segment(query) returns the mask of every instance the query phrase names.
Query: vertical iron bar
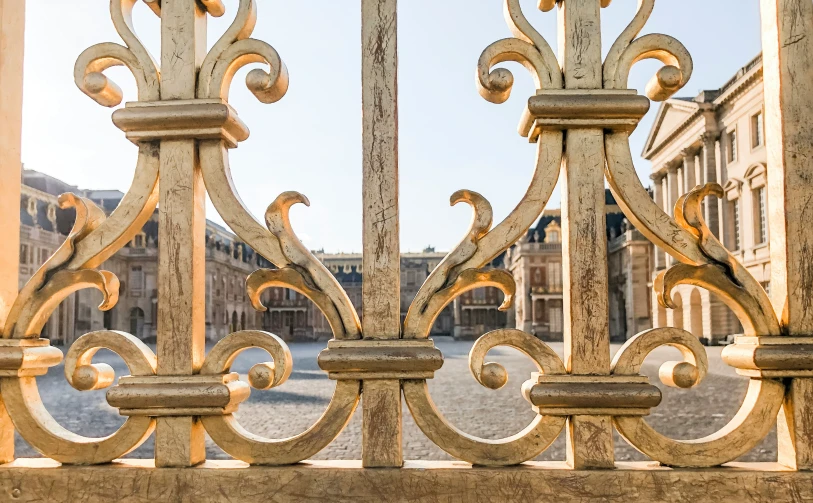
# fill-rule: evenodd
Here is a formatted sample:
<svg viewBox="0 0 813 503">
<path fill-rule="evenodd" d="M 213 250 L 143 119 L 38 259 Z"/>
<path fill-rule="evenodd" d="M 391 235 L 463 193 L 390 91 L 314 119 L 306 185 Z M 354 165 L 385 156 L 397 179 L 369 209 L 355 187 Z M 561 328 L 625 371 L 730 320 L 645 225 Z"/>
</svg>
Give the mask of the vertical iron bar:
<svg viewBox="0 0 813 503">
<path fill-rule="evenodd" d="M 158 346 L 158 375 L 192 375 L 198 372 L 205 355 L 204 311 L 205 307 L 205 193 L 195 139 L 163 140 L 160 149 L 159 258 Z M 162 73 L 161 100 L 195 99 L 198 72 L 206 52 L 206 15 L 195 1 L 188 0 L 162 0 Z M 158 419 L 155 446 L 156 466 L 191 467 L 205 460 L 204 430 L 198 418 L 186 416 Z"/>
<path fill-rule="evenodd" d="M 605 226 L 604 151 L 604 131 L 599 128 L 566 131 L 566 151 L 562 167 L 562 197 L 564 293 L 564 320 L 565 362 L 570 373 L 576 375 L 608 375 L 610 371 L 609 313 L 608 302 L 607 241 Z M 565 80 L 565 88 L 569 90 L 599 90 L 603 88 L 599 0 L 568 0 L 559 5 L 560 58 Z M 612 424 L 610 416 L 573 416 L 568 419 L 567 438 L 567 460 L 574 469 L 614 467 Z"/>
<path fill-rule="evenodd" d="M 400 256 L 398 204 L 397 4 L 397 0 L 362 0 L 363 211 L 363 287 L 362 332 L 365 339 L 400 339 Z M 363 440 L 362 459 L 364 467 L 398 467 L 402 465 L 400 380 L 368 380 L 363 383 Z"/>
<path fill-rule="evenodd" d="M 761 0 L 766 125 L 769 173 L 768 180 L 768 199 L 771 247 L 771 295 L 785 333 L 794 337 L 813 336 L 813 232 L 810 226 L 813 216 L 813 80 L 813 67 L 810 63 L 810 56 L 813 52 L 813 4 L 808 0 Z M 778 422 L 779 462 L 799 471 L 813 469 L 813 380 L 806 378 L 789 379 L 786 400 Z"/>
<path fill-rule="evenodd" d="M 18 270 L 20 247 L 20 224 L 19 211 L 21 187 L 21 140 L 25 3 L 18 0 L 0 0 L 0 233 L 4 237 L 0 242 L 0 309 L 0 328 L 4 325 L 18 291 Z M 0 399 L 0 464 L 14 460 L 14 428 L 3 404 Z"/>
</svg>

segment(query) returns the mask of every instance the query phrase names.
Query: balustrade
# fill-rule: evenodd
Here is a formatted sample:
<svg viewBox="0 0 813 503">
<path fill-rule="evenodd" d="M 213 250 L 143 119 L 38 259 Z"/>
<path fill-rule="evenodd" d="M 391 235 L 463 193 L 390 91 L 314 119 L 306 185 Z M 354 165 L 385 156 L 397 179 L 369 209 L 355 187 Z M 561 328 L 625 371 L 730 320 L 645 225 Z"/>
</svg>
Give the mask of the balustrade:
<svg viewBox="0 0 813 503">
<path fill-rule="evenodd" d="M 126 66 L 138 82 L 138 98 L 113 111 L 113 123 L 139 148 L 135 177 L 119 207 L 107 215 L 89 199 L 65 193 L 59 205 L 76 210 L 76 221 L 67 239 L 17 295 L 20 87 L 23 1 L 0 0 L 0 28 L 5 42 L 0 48 L 0 137 L 0 209 L 4 239 L 0 244 L 0 391 L 0 490 L 26 502 L 47 493 L 55 501 L 116 499 L 145 502 L 157 493 L 136 483 L 147 477 L 175 500 L 218 501 L 219 487 L 236 499 L 277 490 L 293 501 L 343 496 L 376 501 L 376 483 L 396 488 L 394 495 L 439 502 L 441 493 L 524 501 L 555 493 L 564 500 L 592 497 L 621 500 L 636 494 L 650 501 L 739 497 L 743 485 L 761 498 L 813 498 L 812 479 L 801 471 L 813 467 L 813 323 L 810 206 L 813 184 L 807 165 L 813 157 L 813 68 L 806 62 L 813 49 L 813 6 L 809 0 L 762 0 L 772 240 L 772 299 L 716 237 L 716 205 L 701 203 L 723 191 L 716 183 L 700 185 L 678 197 L 676 166 L 670 166 L 667 191 L 657 183 L 654 201 L 636 174 L 628 138 L 654 101 L 664 101 L 688 84 L 693 61 L 683 44 L 666 34 L 641 35 L 656 0 L 639 0 L 636 14 L 601 61 L 601 8 L 612 8 L 610 0 L 539 0 L 541 11 L 559 10 L 559 57 L 524 15 L 519 0 L 502 0 L 511 36 L 488 45 L 477 62 L 476 84 L 483 99 L 499 104 L 509 99 L 515 76 L 500 63 L 517 61 L 528 70 L 536 88 L 520 118 L 519 133 L 536 145 L 536 165 L 526 194 L 506 218 L 494 226 L 491 204 L 475 191 L 459 190 L 450 202 L 470 204 L 474 217 L 462 240 L 427 278 L 401 324 L 398 182 L 397 0 L 362 0 L 363 216 L 363 323 L 338 281 L 299 240 L 287 215 L 292 205 L 310 203 L 297 191 L 279 194 L 259 221 L 243 206 L 230 175 L 229 150 L 249 139 L 249 131 L 228 100 L 234 74 L 247 64 L 261 64 L 247 74 L 246 85 L 261 103 L 271 104 L 286 96 L 289 72 L 274 47 L 251 36 L 258 16 L 259 0 L 239 0 L 231 10 L 219 0 L 143 0 L 161 20 L 161 67 L 136 35 L 131 13 L 138 0 L 110 0 L 111 20 L 124 44 L 100 43 L 79 55 L 74 74 L 77 87 L 101 106 L 116 107 L 124 101 L 120 88 L 103 73 L 112 66 Z M 506 310 L 518 292 L 512 275 L 485 266 L 524 235 L 542 213 L 562 172 L 562 242 L 565 357 L 521 330 L 499 329 L 479 337 L 468 356 L 471 374 L 485 388 L 498 389 L 508 382 L 505 368 L 486 359 L 490 349 L 507 346 L 523 352 L 538 369 L 521 388 L 536 417 L 521 433 L 496 440 L 467 435 L 445 418 L 433 402 L 427 382 L 444 363 L 429 334 L 435 319 L 461 294 L 483 286 L 501 289 Z M 661 403 L 661 391 L 639 372 L 647 354 L 662 346 L 678 347 L 683 359 L 662 365 L 659 378 L 667 387 L 697 387 L 708 371 L 706 351 L 695 336 L 676 328 L 657 328 L 634 336 L 610 359 L 604 181 L 635 228 L 674 259 L 660 271 L 654 286 L 661 304 L 674 308 L 671 291 L 680 284 L 698 285 L 718 295 L 737 315 L 745 331 L 722 355 L 750 384 L 740 410 L 727 426 L 704 438 L 678 441 L 655 430 L 644 418 Z M 245 286 L 253 307 L 262 312 L 261 295 L 269 288 L 290 288 L 309 298 L 326 316 L 334 336 L 317 361 L 337 387 L 323 415 L 306 431 L 291 438 L 268 438 L 245 431 L 234 414 L 252 391 L 284 386 L 294 367 L 287 343 L 273 334 L 249 329 L 227 335 L 206 354 L 204 343 L 205 194 L 235 234 L 276 267 L 252 272 Z M 72 292 L 93 287 L 103 293 L 102 311 L 116 306 L 120 282 L 102 264 L 134 238 L 157 207 L 160 214 L 157 352 L 126 332 L 102 331 L 81 336 L 64 353 L 39 336 L 50 314 Z M 107 389 L 107 403 L 127 419 L 115 433 L 102 438 L 85 438 L 60 426 L 41 401 L 36 378 L 64 360 L 65 379 L 77 390 Z M 449 465 L 404 465 L 401 434 L 403 402 L 425 436 L 455 459 L 486 468 L 479 472 Z M 325 464 L 295 465 L 323 451 L 344 429 L 362 402 L 362 467 Z M 778 424 L 780 440 L 779 464 L 717 468 L 752 450 Z M 528 464 L 516 471 L 500 469 L 534 460 L 563 432 L 567 439 L 567 465 Z M 627 86 L 631 67 L 644 58 L 664 63 L 641 94 Z M 238 353 L 260 347 L 270 358 L 251 367 L 246 384 L 230 369 Z M 657 465 L 616 463 L 614 430 Z M 16 460 L 13 451 L 14 432 L 60 466 Z M 227 15 L 235 18 L 221 38 L 206 52 L 206 19 Z M 116 380 L 111 366 L 92 362 L 99 349 L 111 349 L 126 362 L 130 374 Z M 155 463 L 114 462 L 155 435 Z M 205 464 L 205 433 L 234 460 L 231 464 Z M 715 169 L 714 137 L 703 146 L 708 174 Z M 689 185 L 694 186 L 694 151 L 686 153 Z M 663 193 L 675 207 L 673 216 L 664 209 Z M 79 472 L 70 465 L 98 465 Z M 330 492 L 335 483 L 347 492 Z"/>
</svg>

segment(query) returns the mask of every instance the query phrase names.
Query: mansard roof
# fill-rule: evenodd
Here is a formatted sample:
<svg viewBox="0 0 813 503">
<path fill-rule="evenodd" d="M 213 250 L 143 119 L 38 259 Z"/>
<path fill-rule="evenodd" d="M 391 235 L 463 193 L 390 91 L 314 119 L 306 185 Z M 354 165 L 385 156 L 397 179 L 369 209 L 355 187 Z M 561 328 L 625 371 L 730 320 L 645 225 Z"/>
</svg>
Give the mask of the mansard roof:
<svg viewBox="0 0 813 503">
<path fill-rule="evenodd" d="M 528 242 L 537 242 L 537 234 L 539 242 L 544 242 L 546 235 L 546 230 L 551 223 L 556 222 L 560 227 L 562 223 L 561 214 L 561 210 L 557 208 L 544 211 L 542 215 L 535 225 L 528 230 L 527 235 Z M 606 223 L 606 228 L 608 240 L 612 229 L 615 229 L 617 235 L 620 233 L 625 216 L 621 211 L 610 189 L 605 189 Z"/>
</svg>

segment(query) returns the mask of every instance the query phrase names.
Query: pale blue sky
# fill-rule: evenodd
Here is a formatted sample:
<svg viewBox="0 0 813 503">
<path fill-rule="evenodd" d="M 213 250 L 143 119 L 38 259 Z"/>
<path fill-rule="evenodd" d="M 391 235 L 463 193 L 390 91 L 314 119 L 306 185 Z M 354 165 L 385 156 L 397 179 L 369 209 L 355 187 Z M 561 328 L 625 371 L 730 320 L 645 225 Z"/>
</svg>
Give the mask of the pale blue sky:
<svg viewBox="0 0 813 503">
<path fill-rule="evenodd" d="M 511 100 L 499 106 L 479 98 L 474 83 L 476 61 L 485 46 L 510 34 L 503 21 L 501 0 L 401 0 L 399 8 L 401 237 L 403 251 L 417 251 L 429 244 L 446 251 L 465 234 L 470 218 L 468 206 L 448 207 L 449 195 L 461 188 L 476 190 L 491 200 L 497 220 L 503 218 L 522 196 L 532 173 L 534 150 L 515 130 L 532 87 L 530 78 L 521 66 L 510 64 L 517 80 Z M 286 98 L 274 105 L 262 105 L 245 89 L 242 72 L 234 82 L 231 101 L 253 133 L 250 139 L 232 152 L 232 171 L 242 199 L 258 217 L 282 190 L 297 190 L 309 196 L 312 206 L 292 210 L 293 225 L 307 246 L 332 251 L 359 251 L 361 246 L 360 0 L 259 0 L 259 20 L 254 36 L 275 46 L 290 70 L 291 86 Z M 76 57 L 88 46 L 105 41 L 118 41 L 104 0 L 38 0 L 27 2 L 27 16 L 23 160 L 27 168 L 39 170 L 84 188 L 126 190 L 133 174 L 136 150 L 110 122 L 111 110 L 98 106 L 74 87 L 72 73 Z M 681 94 L 692 96 L 702 89 L 719 87 L 760 51 L 758 0 L 659 0 L 645 32 L 673 34 L 687 46 L 695 61 L 695 75 Z M 636 0 L 615 0 L 603 13 L 604 52 L 635 13 Z M 158 59 L 158 21 L 145 6 L 138 4 L 135 21 L 140 36 Z M 540 14 L 535 8 L 536 0 L 522 1 L 528 16 L 556 50 L 556 13 Z M 646 61 L 633 68 L 631 86 L 642 90 L 659 65 Z M 231 20 L 237 0 L 225 0 L 231 12 L 210 24 L 209 43 L 213 43 Z M 640 152 L 658 104 L 654 106 L 632 138 L 634 155 Z M 125 89 L 125 100 L 135 98 L 133 79 L 121 68 L 108 73 Z M 648 185 L 648 163 L 639 160 L 638 169 Z M 210 205 L 207 217 L 220 222 Z M 549 206 L 559 207 L 558 192 Z"/>
</svg>

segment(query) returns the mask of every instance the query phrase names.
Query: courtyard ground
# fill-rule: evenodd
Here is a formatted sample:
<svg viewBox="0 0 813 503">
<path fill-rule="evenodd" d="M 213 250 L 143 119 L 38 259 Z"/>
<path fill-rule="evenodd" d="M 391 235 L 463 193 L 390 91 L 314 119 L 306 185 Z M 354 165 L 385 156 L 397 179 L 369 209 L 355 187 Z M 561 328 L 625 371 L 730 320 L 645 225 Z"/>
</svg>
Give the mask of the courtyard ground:
<svg viewBox="0 0 813 503">
<path fill-rule="evenodd" d="M 467 433 L 490 439 L 506 437 L 522 430 L 534 417 L 531 407 L 521 396 L 520 386 L 536 368 L 524 355 L 511 349 L 495 349 L 488 359 L 503 364 L 509 372 L 508 385 L 494 392 L 479 385 L 469 373 L 467 358 L 472 342 L 459 342 L 438 338 L 436 344 L 444 354 L 446 363 L 429 385 L 434 402 L 450 422 Z M 661 362 L 680 358 L 676 349 L 662 348 L 650 355 L 642 371 L 663 390 L 663 403 L 653 410 L 647 421 L 661 433 L 679 439 L 701 438 L 722 428 L 737 412 L 745 393 L 748 379 L 738 376 L 720 360 L 721 347 L 709 347 L 710 373 L 697 389 L 679 390 L 663 386 L 656 376 Z M 250 399 L 241 406 L 237 415 L 243 426 L 251 432 L 270 438 L 284 438 L 302 432 L 315 422 L 325 409 L 335 385 L 317 366 L 316 357 L 325 344 L 292 344 L 290 348 L 294 357 L 294 370 L 288 382 L 270 391 L 253 390 Z M 79 434 L 100 437 L 111 433 L 124 421 L 105 401 L 105 391 L 77 392 L 66 383 L 61 365 L 38 379 L 40 392 L 47 408 L 62 425 Z M 361 410 L 360 406 L 349 425 L 331 445 L 317 455 L 315 459 L 361 459 Z M 404 455 L 406 459 L 443 460 L 452 459 L 428 440 L 417 427 L 404 405 Z M 741 459 L 751 461 L 768 461 L 776 459 L 776 439 L 774 431 L 758 447 Z M 252 364 L 269 359 L 261 350 L 249 350 L 239 356 L 233 368 L 243 378 Z M 563 460 L 565 456 L 565 440 L 561 435 L 537 460 Z M 618 436 L 616 444 L 617 460 L 647 460 Z M 118 375 L 127 374 L 126 366 L 112 353 L 100 352 L 94 361 L 112 364 Z M 153 443 L 151 438 L 129 457 L 152 458 Z M 32 457 L 38 454 L 18 437 L 16 443 L 18 457 Z M 209 440 L 207 450 L 210 459 L 228 459 L 227 455 Z M 561 355 L 563 346 L 554 342 L 551 347 Z M 613 354 L 621 346 L 612 345 Z"/>
</svg>

